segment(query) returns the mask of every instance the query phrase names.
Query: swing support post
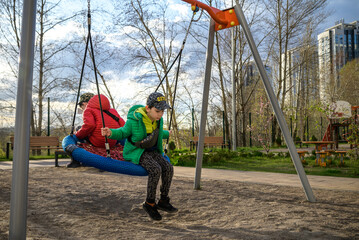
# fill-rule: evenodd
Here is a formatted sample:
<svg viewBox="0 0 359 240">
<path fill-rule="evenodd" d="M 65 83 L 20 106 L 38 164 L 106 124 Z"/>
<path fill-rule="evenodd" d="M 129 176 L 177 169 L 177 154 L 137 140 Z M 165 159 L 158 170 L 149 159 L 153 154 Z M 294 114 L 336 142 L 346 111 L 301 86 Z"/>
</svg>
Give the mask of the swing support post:
<svg viewBox="0 0 359 240">
<path fill-rule="evenodd" d="M 9 235 L 9 239 L 26 239 L 27 208 L 28 190 L 29 159 L 30 123 L 31 116 L 33 72 L 35 35 L 36 21 L 36 0 L 30 0 L 25 2 L 24 0 L 22 17 L 21 40 L 19 63 L 19 68 L 16 103 L 16 112 L 14 142 L 12 180 L 10 204 L 10 214 Z"/>
<path fill-rule="evenodd" d="M 207 117 L 208 104 L 210 84 L 211 72 L 213 55 L 214 41 L 215 23 L 213 19 L 210 20 L 209 31 L 207 48 L 206 61 L 206 65 L 204 81 L 203 91 L 201 116 L 199 134 L 199 138 L 197 150 L 196 167 L 194 187 L 194 189 L 200 190 L 201 171 L 202 167 L 203 153 L 204 145 L 205 129 Z"/>
<path fill-rule="evenodd" d="M 266 92 L 271 104 L 286 142 L 294 165 L 303 187 L 307 200 L 314 203 L 316 201 L 298 154 L 284 117 L 284 115 L 280 107 L 271 85 L 267 74 L 247 22 L 243 12 L 237 0 L 235 7 L 224 11 L 222 15 L 216 11 L 214 18 L 213 12 L 207 10 L 208 8 L 212 9 L 212 8 L 195 0 L 182 0 L 191 3 L 193 5 L 201 7 L 208 11 L 211 16 L 212 17 L 210 23 L 207 49 L 206 64 L 202 105 L 200 125 L 199 139 L 197 151 L 196 168 L 194 187 L 196 189 L 200 189 L 201 167 L 202 169 L 203 154 L 205 130 L 207 115 L 209 92 L 214 41 L 214 32 L 225 28 L 232 27 L 240 23 L 245 34 L 258 69 L 265 87 Z M 225 16 L 226 19 L 231 19 L 231 24 L 221 27 L 220 22 L 215 22 L 218 16 Z M 233 18 L 235 14 L 236 19 Z"/>
<path fill-rule="evenodd" d="M 308 201 L 312 202 L 316 201 L 310 185 L 301 162 L 292 138 L 289 131 L 287 124 L 285 120 L 284 115 L 280 107 L 271 85 L 266 71 L 263 64 L 251 33 L 243 12 L 237 0 L 236 1 L 235 12 L 244 32 L 252 52 L 255 61 L 265 88 L 268 97 L 270 101 L 276 117 L 289 150 L 291 158 L 301 182 Z"/>
</svg>

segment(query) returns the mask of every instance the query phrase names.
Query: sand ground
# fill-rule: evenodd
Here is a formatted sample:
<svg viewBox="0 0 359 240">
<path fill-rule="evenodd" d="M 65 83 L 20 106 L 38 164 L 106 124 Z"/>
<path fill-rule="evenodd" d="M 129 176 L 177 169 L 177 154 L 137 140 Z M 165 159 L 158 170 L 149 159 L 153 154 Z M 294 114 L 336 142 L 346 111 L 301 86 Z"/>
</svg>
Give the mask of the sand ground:
<svg viewBox="0 0 359 240">
<path fill-rule="evenodd" d="M 27 239 L 157 239 L 359 239 L 359 191 L 321 189 L 312 187 L 317 201 L 313 203 L 306 201 L 302 187 L 226 180 L 216 180 L 206 177 L 201 180 L 201 190 L 193 190 L 193 178 L 175 175 L 170 194 L 173 204 L 180 209 L 176 214 L 163 213 L 163 220 L 159 222 L 152 221 L 141 208 L 145 196 L 147 177 L 138 177 L 99 171 L 93 168 L 85 167 L 74 169 L 47 167 L 38 167 L 29 169 L 27 224 Z M 9 229 L 11 178 L 11 170 L 0 170 L 0 239 L 8 239 Z"/>
</svg>

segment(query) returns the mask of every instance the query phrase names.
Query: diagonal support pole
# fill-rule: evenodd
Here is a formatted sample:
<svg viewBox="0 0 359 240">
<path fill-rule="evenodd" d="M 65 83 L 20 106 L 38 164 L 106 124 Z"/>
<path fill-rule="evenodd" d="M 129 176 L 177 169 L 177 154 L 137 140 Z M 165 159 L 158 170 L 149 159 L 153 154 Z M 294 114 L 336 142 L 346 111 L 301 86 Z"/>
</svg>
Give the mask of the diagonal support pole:
<svg viewBox="0 0 359 240">
<path fill-rule="evenodd" d="M 316 201 L 310 185 L 301 162 L 292 138 L 287 125 L 282 111 L 280 107 L 271 85 L 262 61 L 249 28 L 249 27 L 242 10 L 237 0 L 236 1 L 235 12 L 240 24 L 242 27 L 252 52 L 255 61 L 263 82 L 266 90 L 267 95 L 270 101 L 287 145 L 289 149 L 291 157 L 298 175 L 300 179 L 306 195 L 308 201 L 312 202 Z"/>
<path fill-rule="evenodd" d="M 202 107 L 200 125 L 199 138 L 197 150 L 196 167 L 194 189 L 200 190 L 200 185 L 201 173 L 203 157 L 204 139 L 205 135 L 205 129 L 207 117 L 208 103 L 211 74 L 212 62 L 213 57 L 214 39 L 215 23 L 212 18 L 210 21 L 208 41 L 207 50 L 205 75 L 204 79 Z"/>
</svg>

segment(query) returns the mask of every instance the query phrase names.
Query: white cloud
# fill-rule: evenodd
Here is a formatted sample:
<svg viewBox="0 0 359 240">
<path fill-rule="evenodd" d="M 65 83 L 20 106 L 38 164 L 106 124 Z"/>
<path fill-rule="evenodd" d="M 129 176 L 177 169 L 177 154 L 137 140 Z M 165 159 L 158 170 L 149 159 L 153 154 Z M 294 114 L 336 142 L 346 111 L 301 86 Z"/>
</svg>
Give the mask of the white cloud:
<svg viewBox="0 0 359 240">
<path fill-rule="evenodd" d="M 135 32 L 137 32 L 139 31 L 135 28 L 131 26 L 126 26 L 122 28 L 122 31 L 128 34 Z"/>
<path fill-rule="evenodd" d="M 182 2 L 182 4 L 177 3 L 173 3 L 173 1 L 171 1 L 171 3 L 169 5 L 171 10 L 175 12 L 174 14 L 177 16 L 179 15 L 183 17 L 189 15 L 189 14 L 191 10 L 191 5 L 184 2 Z"/>
<path fill-rule="evenodd" d="M 46 40 L 49 41 L 57 40 L 58 41 L 65 40 L 63 41 L 68 41 L 72 39 L 72 36 L 80 36 L 84 34 L 84 30 L 82 27 L 82 25 L 77 22 L 73 21 L 70 21 L 65 24 L 67 25 L 58 25 L 54 28 L 50 30 L 47 34 Z"/>
<path fill-rule="evenodd" d="M 145 92 L 144 91 L 149 87 L 148 84 L 142 82 L 142 83 L 136 81 L 137 76 L 141 75 L 141 72 L 145 72 L 145 70 L 132 70 L 121 73 L 121 75 L 113 71 L 108 71 L 103 73 L 107 79 L 106 84 L 110 91 L 112 96 L 115 100 L 115 104 L 114 108 L 119 112 L 121 116 L 125 119 L 128 109 L 132 106 L 138 104 L 145 104 L 146 98 L 149 93 Z M 92 84 L 87 91 L 96 93 L 97 92 L 95 84 Z M 100 87 L 101 93 L 107 95 L 104 88 Z M 142 95 L 141 92 L 144 92 Z"/>
</svg>

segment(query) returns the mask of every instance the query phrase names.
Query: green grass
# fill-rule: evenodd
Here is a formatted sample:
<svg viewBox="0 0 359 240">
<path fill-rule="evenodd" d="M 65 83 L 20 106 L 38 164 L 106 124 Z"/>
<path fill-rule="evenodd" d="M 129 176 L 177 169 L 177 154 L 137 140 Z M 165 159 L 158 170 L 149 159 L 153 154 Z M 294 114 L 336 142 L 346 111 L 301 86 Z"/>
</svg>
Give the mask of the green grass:
<svg viewBox="0 0 359 240">
<path fill-rule="evenodd" d="M 29 159 L 32 160 L 36 160 L 51 159 L 55 159 L 55 155 L 53 154 L 49 154 L 51 155 L 30 155 Z M 12 156 L 10 156 L 10 159 L 8 159 L 4 156 L 1 156 L 0 154 L 0 161 L 12 161 Z M 61 158 L 69 158 L 69 156 L 65 155 L 60 155 L 58 156 L 59 160 Z"/>
<path fill-rule="evenodd" d="M 257 149 L 253 149 L 245 148 L 247 149 L 242 149 L 237 152 L 231 152 L 227 150 L 215 150 L 212 152 L 205 151 L 204 153 L 202 165 L 204 168 L 225 169 L 232 170 L 251 171 L 274 172 L 280 173 L 297 174 L 293 163 L 291 159 L 288 155 L 288 153 L 272 154 L 268 156 Z M 305 158 L 306 162 L 303 166 L 305 171 L 309 175 L 331 176 L 342 177 L 350 177 L 359 178 L 359 161 L 352 161 L 348 159 L 345 159 L 345 166 L 339 166 L 339 159 L 332 159 L 332 163 L 325 167 L 321 167 L 315 164 L 315 156 Z M 170 158 L 174 165 L 180 166 L 195 167 L 196 155 L 195 153 L 187 151 L 187 152 L 182 151 L 178 152 L 175 151 L 170 154 Z"/>
<path fill-rule="evenodd" d="M 235 152 L 218 149 L 205 149 L 204 152 L 202 167 L 207 168 L 222 169 L 248 171 L 254 171 L 271 172 L 296 174 L 296 170 L 288 153 L 271 153 L 267 156 L 261 152 L 261 148 L 240 148 Z M 305 158 L 306 162 L 303 166 L 307 175 L 312 175 L 359 178 L 359 160 L 354 161 L 347 158 L 343 161 L 345 162 L 344 166 L 340 166 L 337 158 L 333 159 L 331 164 L 325 167 L 321 167 L 315 164 L 315 156 Z M 176 166 L 180 166 L 195 167 L 196 153 L 187 149 L 173 150 L 169 155 L 172 163 Z M 55 155 L 41 155 L 39 156 L 30 156 L 30 160 L 55 159 Z M 0 156 L 0 161 L 10 161 L 4 157 L 6 156 Z M 59 158 L 67 158 L 69 157 L 60 155 Z"/>
</svg>

